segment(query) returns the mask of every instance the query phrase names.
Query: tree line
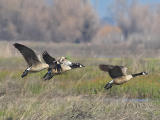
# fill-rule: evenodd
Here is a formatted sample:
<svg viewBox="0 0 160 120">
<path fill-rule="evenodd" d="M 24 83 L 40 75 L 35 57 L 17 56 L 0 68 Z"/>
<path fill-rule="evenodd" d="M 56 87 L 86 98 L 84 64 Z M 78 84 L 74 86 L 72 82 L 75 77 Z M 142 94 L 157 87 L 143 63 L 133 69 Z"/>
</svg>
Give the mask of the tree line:
<svg viewBox="0 0 160 120">
<path fill-rule="evenodd" d="M 27 40 L 42 41 L 65 42 L 77 42 L 75 43 L 84 42 L 90 42 L 94 36 L 98 28 L 99 20 L 96 13 L 89 2 L 90 1 L 82 0 L 55 0 L 48 2 L 50 1 L 42 0 L 0 0 L 0 40 Z"/>
<path fill-rule="evenodd" d="M 27 0 L 0 0 L 0 40 L 9 40 L 7 41 L 16 40 L 44 41 L 63 42 L 76 43 L 80 43 L 84 42 L 104 44 L 114 44 L 118 42 L 131 42 L 136 46 L 140 43 L 145 43 L 145 47 L 150 46 L 157 48 L 160 48 L 159 44 L 160 30 L 160 4 L 143 4 L 136 0 L 113 0 L 111 5 L 109 9 L 111 12 L 112 17 L 115 22 L 115 25 L 112 25 L 101 23 L 99 16 L 91 4 L 91 0 Z"/>
</svg>

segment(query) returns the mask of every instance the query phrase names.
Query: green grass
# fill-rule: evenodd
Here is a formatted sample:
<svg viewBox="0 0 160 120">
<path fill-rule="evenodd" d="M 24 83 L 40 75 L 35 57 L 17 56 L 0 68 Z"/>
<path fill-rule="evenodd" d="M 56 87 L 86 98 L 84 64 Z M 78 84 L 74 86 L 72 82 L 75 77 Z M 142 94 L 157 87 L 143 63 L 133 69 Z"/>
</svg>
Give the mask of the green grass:
<svg viewBox="0 0 160 120">
<path fill-rule="evenodd" d="M 125 109 L 121 104 L 130 106 L 127 108 L 131 111 L 132 106 L 136 110 L 143 108 L 144 109 L 147 105 L 153 107 L 152 115 L 149 106 L 147 110 L 144 110 L 142 116 L 147 116 L 151 119 L 153 115 L 159 116 L 160 111 L 154 111 L 160 104 L 159 100 L 160 98 L 160 59 L 156 58 L 148 58 L 136 60 L 129 58 L 99 58 L 95 59 L 91 58 L 85 59 L 72 59 L 73 61 L 83 63 L 86 67 L 79 69 L 75 69 L 67 72 L 60 75 L 54 76 L 51 80 L 47 81 L 43 81 L 42 78 L 46 71 L 46 70 L 36 73 L 30 74 L 26 77 L 22 79 L 20 76 L 25 68 L 24 60 L 17 58 L 11 58 L 13 59 L 5 58 L 1 58 L 0 61 L 1 68 L 0 69 L 0 119 L 5 119 L 10 118 L 17 119 L 41 119 L 37 116 L 39 116 L 43 119 L 51 117 L 59 119 L 65 118 L 66 119 L 73 119 L 77 117 L 89 119 L 99 116 L 99 119 L 105 119 L 106 115 L 109 117 L 113 116 L 113 119 L 117 119 L 113 115 L 113 111 L 117 112 L 121 111 L 125 111 Z M 100 63 L 109 64 L 125 65 L 129 68 L 128 71 L 130 73 L 145 71 L 149 72 L 149 75 L 145 76 L 138 77 L 133 79 L 124 85 L 114 86 L 109 90 L 105 90 L 104 86 L 107 82 L 111 80 L 108 74 L 104 72 L 99 70 L 98 66 Z M 146 98 L 152 101 L 143 105 L 145 103 L 136 103 L 140 108 L 135 107 L 135 102 L 130 104 L 121 102 L 114 106 L 111 101 L 102 102 L 106 100 L 111 98 Z M 72 112 L 75 111 L 75 114 Z M 129 114 L 129 112 L 128 115 L 133 116 Z"/>
<path fill-rule="evenodd" d="M 5 62 L 3 62 L 4 61 L 8 61 L 8 62 L 7 66 L 11 65 L 11 69 L 6 68 L 5 70 L 0 70 L 1 71 L 0 76 L 0 81 L 1 86 L 4 83 L 8 84 L 5 79 L 9 82 L 20 83 L 23 87 L 24 91 L 28 91 L 27 92 L 32 95 L 35 94 L 40 94 L 46 91 L 46 92 L 51 90 L 53 88 L 57 90 L 58 91 L 59 90 L 64 94 L 71 94 L 75 95 L 84 94 L 95 94 L 102 93 L 113 96 L 122 96 L 120 97 L 126 96 L 134 98 L 159 98 L 160 89 L 160 73 L 159 75 L 160 66 L 159 68 L 160 60 L 158 59 L 153 59 L 149 58 L 143 59 L 136 61 L 137 63 L 136 64 L 134 60 L 127 58 L 111 58 L 107 59 L 107 58 L 94 59 L 94 60 L 89 58 L 85 60 L 84 59 L 80 59 L 80 63 L 81 62 L 86 65 L 86 67 L 81 69 L 75 69 L 71 71 L 66 72 L 61 75 L 54 76 L 50 81 L 44 81 L 41 79 L 45 73 L 46 71 L 47 70 L 37 73 L 29 74 L 28 76 L 23 79 L 20 76 L 23 71 L 24 70 L 20 67 L 16 67 L 15 71 L 13 66 L 18 66 L 19 62 L 15 62 L 15 61 L 21 61 L 17 58 L 12 59 L 14 62 L 10 62 L 9 63 L 9 59 L 1 59 L 0 62 L 2 61 L 3 65 L 5 66 Z M 145 71 L 149 72 L 149 76 L 143 76 L 135 78 L 123 85 L 117 86 L 113 86 L 112 89 L 111 89 L 107 91 L 103 88 L 106 83 L 111 80 L 111 79 L 108 74 L 104 72 L 99 70 L 98 65 L 98 63 L 102 63 L 107 64 L 109 63 L 114 64 L 123 65 L 125 64 L 128 68 L 129 66 L 129 73 L 134 72 L 138 72 Z M 20 63 L 23 64 L 22 60 Z M 76 61 L 78 60 L 73 60 Z M 85 61 L 84 63 L 82 62 Z M 25 65 L 24 68 L 25 70 Z"/>
</svg>

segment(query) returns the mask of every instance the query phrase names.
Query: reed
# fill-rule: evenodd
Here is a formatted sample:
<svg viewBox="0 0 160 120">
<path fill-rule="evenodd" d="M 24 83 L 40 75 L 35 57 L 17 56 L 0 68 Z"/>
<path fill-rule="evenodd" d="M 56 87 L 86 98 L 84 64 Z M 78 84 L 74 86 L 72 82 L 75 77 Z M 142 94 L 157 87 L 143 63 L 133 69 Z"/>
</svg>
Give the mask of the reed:
<svg viewBox="0 0 160 120">
<path fill-rule="evenodd" d="M 159 97 L 160 99 L 160 78 L 160 73 L 159 75 L 160 67 L 160 59 L 156 58 L 145 58 L 137 60 L 130 58 L 91 58 L 83 59 L 85 58 L 73 59 L 71 56 L 71 60 L 75 62 L 80 62 L 87 66 L 81 69 L 76 69 L 72 70 L 60 75 L 55 76 L 50 81 L 44 81 L 41 79 L 47 70 L 37 73 L 31 74 L 23 79 L 20 76 L 25 68 L 23 59 L 13 57 L 15 58 L 0 58 L 0 119 L 19 119 L 23 120 L 28 119 L 59 119 L 63 120 L 68 119 L 72 120 L 76 119 L 96 119 L 103 120 L 107 117 L 114 119 L 118 119 L 119 115 L 122 119 L 126 118 L 137 119 L 158 119 L 160 114 L 159 108 L 160 106 Z M 129 69 L 129 73 L 134 72 L 146 71 L 149 72 L 149 76 L 143 76 L 135 78 L 127 83 L 123 85 L 117 86 L 113 86 L 111 90 L 106 90 L 103 88 L 106 83 L 111 80 L 108 74 L 104 72 L 99 70 L 98 65 L 99 63 L 110 64 L 126 65 Z M 126 97 L 128 99 L 134 98 L 135 99 L 149 99 L 149 102 L 141 102 L 125 101 Z M 122 115 L 121 111 L 126 114 Z M 117 113 L 116 115 L 113 113 Z"/>
</svg>

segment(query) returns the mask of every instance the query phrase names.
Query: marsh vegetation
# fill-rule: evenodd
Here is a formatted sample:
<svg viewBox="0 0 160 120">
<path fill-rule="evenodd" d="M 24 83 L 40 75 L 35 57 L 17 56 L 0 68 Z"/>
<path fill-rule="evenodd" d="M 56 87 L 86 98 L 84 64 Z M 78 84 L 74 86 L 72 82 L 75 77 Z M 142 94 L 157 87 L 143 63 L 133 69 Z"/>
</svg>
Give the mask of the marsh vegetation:
<svg viewBox="0 0 160 120">
<path fill-rule="evenodd" d="M 36 120 L 37 119 L 56 120 L 60 119 L 63 120 L 88 119 L 92 120 L 97 119 L 102 120 L 107 119 L 119 119 L 117 118 L 126 119 L 158 119 L 160 114 L 159 90 L 160 86 L 160 80 L 159 82 L 160 75 L 158 71 L 160 71 L 160 67 L 158 65 L 160 64 L 160 60 L 155 58 L 146 58 L 136 61 L 130 58 L 85 58 L 87 59 L 82 58 L 74 59 L 71 57 L 72 61 L 77 61 L 82 63 L 87 66 L 83 69 L 76 69 L 72 71 L 69 71 L 61 75 L 57 75 L 52 79 L 48 81 L 44 81 L 40 78 L 42 78 L 46 71 L 41 72 L 29 75 L 23 79 L 20 76 L 23 71 L 25 62 L 22 58 L 18 57 L 14 57 L 10 58 L 1 58 L 0 61 L 0 113 L 0 119 L 6 119 L 8 118 L 25 120 L 30 119 Z M 145 70 L 150 73 L 148 76 L 138 77 L 134 79 L 123 85 L 115 86 L 111 89 L 107 91 L 103 88 L 106 83 L 112 79 L 105 73 L 99 70 L 98 65 L 100 63 L 108 63 L 112 64 L 125 65 L 129 67 L 129 72 L 135 72 Z"/>
<path fill-rule="evenodd" d="M 160 44 L 160 26 L 159 22 L 160 16 L 160 3 L 145 2 L 144 0 L 112 0 L 109 4 L 109 8 L 105 8 L 106 12 L 105 18 L 100 18 L 100 14 L 96 10 L 98 6 L 98 0 L 24 0 L 0 0 L 0 120 L 83 120 L 115 120 L 119 119 L 124 120 L 158 120 L 160 117 Z M 47 70 L 32 74 L 22 79 L 20 76 L 26 67 L 26 64 L 20 53 L 12 46 L 16 42 L 23 44 L 30 47 L 39 54 L 46 50 L 54 57 L 67 56 L 74 62 L 83 63 L 86 67 L 82 69 L 77 69 L 69 71 L 61 75 L 54 76 L 54 78 L 48 81 L 43 81 L 42 78 Z M 101 72 L 97 66 L 102 63 L 105 64 L 119 65 L 128 66 L 128 73 L 135 73 L 145 71 L 150 75 L 135 78 L 124 85 L 116 86 L 109 90 L 104 89 L 105 84 L 111 80 L 107 73 Z M 91 2 L 95 1 L 95 5 Z"/>
</svg>

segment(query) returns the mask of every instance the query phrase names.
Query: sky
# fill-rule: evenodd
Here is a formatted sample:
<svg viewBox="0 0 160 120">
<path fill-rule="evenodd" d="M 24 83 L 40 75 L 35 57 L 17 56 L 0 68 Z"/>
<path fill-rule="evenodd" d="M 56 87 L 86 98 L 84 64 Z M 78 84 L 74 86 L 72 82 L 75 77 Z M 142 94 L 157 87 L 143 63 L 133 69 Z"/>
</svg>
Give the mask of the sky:
<svg viewBox="0 0 160 120">
<path fill-rule="evenodd" d="M 107 8 L 108 8 L 111 3 L 112 5 L 112 0 L 91 0 L 91 3 L 96 10 L 100 17 L 101 18 L 107 17 L 106 16 L 107 12 Z"/>
<path fill-rule="evenodd" d="M 108 9 L 110 5 L 111 5 L 113 0 L 91 0 L 91 3 L 96 10 L 100 17 L 100 18 L 104 19 L 102 18 L 108 17 L 107 14 L 109 14 L 107 9 Z M 153 4 L 160 3 L 160 0 L 138 0 L 143 4 Z"/>
<path fill-rule="evenodd" d="M 94 7 L 98 14 L 101 19 L 102 20 L 106 21 L 106 20 L 110 23 L 115 24 L 112 22 L 114 22 L 112 18 L 111 10 L 110 9 L 112 3 L 113 5 L 113 0 L 90 0 L 91 3 L 93 7 Z M 136 0 L 143 4 L 154 4 L 159 3 L 160 5 L 160 0 Z M 54 1 L 52 0 L 46 0 L 50 3 L 51 3 Z"/>
</svg>

